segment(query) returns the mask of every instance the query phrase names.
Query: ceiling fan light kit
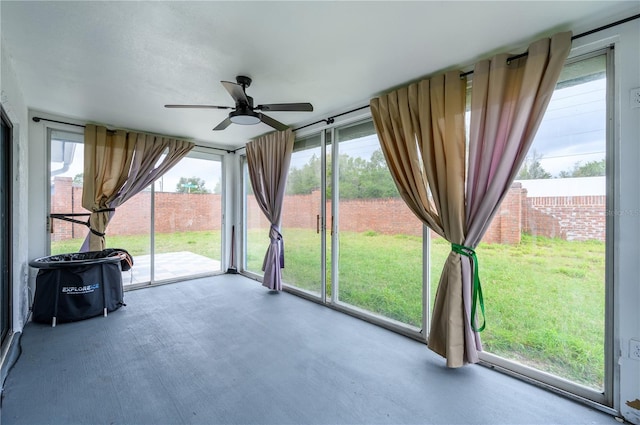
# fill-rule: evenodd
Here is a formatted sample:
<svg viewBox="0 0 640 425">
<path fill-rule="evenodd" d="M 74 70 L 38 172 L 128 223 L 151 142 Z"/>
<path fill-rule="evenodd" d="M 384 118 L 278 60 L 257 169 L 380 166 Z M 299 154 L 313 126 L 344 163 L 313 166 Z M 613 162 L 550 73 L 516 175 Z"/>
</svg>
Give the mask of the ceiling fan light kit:
<svg viewBox="0 0 640 425">
<path fill-rule="evenodd" d="M 228 117 L 215 127 L 213 131 L 223 130 L 233 123 L 243 125 L 254 125 L 262 122 L 278 130 L 286 130 L 288 126 L 262 113 L 256 112 L 256 110 L 265 111 L 282 111 L 309 112 L 313 111 L 313 106 L 309 103 L 262 104 L 254 107 L 253 98 L 246 94 L 246 88 L 250 86 L 252 81 L 251 78 L 244 76 L 236 76 L 237 83 L 225 81 L 221 82 L 235 102 L 235 109 L 230 107 L 213 105 L 179 105 L 169 104 L 165 105 L 166 108 L 219 109 L 234 109 L 230 112 Z"/>
<path fill-rule="evenodd" d="M 246 125 L 252 125 L 260 123 L 261 119 L 260 114 L 248 109 L 243 108 L 235 110 L 229 113 L 229 118 L 231 122 L 235 124 Z"/>
</svg>

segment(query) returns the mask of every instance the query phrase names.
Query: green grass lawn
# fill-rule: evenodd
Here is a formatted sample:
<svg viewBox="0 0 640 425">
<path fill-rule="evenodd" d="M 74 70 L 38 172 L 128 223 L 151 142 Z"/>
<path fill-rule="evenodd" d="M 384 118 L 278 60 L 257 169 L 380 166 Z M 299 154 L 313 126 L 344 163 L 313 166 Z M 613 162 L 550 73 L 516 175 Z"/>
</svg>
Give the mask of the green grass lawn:
<svg viewBox="0 0 640 425">
<path fill-rule="evenodd" d="M 572 242 L 524 235 L 520 245 L 482 244 L 477 249 L 486 308 L 487 329 L 482 333 L 483 346 L 486 351 L 530 365 L 597 389 L 603 388 L 604 367 L 604 242 Z M 403 235 L 382 235 L 371 232 L 358 233 L 342 232 L 340 236 L 339 297 L 342 301 L 415 326 L 420 326 L 422 311 L 422 238 Z M 285 282 L 319 293 L 319 236 L 313 231 L 301 229 L 286 229 L 284 234 L 286 265 L 283 275 Z M 431 242 L 431 302 L 432 306 L 442 268 L 451 246 L 439 237 Z M 249 233 L 248 270 L 259 272 L 267 242 L 267 229 Z"/>
<path fill-rule="evenodd" d="M 477 250 L 486 308 L 487 329 L 481 334 L 485 350 L 547 371 L 596 389 L 602 389 L 604 370 L 604 242 L 572 242 L 524 235 L 519 245 L 481 244 Z M 420 326 L 422 311 L 422 238 L 403 235 L 381 235 L 374 232 L 355 233 L 344 232 L 340 234 L 339 255 L 339 297 L 342 301 L 415 326 Z M 285 257 L 284 281 L 295 286 L 316 292 L 320 292 L 320 236 L 310 229 L 284 229 Z M 220 259 L 220 233 L 216 231 L 156 234 L 156 252 L 190 251 L 215 259 Z M 268 229 L 250 231 L 248 235 L 247 269 L 259 273 L 268 241 Z M 442 267 L 450 249 L 449 243 L 440 238 L 432 240 L 430 262 L 432 304 Z M 133 256 L 149 254 L 149 238 L 141 236 L 107 236 L 107 246 L 127 249 Z M 82 239 L 52 243 L 52 253 L 76 252 Z M 331 256 L 328 252 L 328 267 Z"/>
<path fill-rule="evenodd" d="M 178 232 L 167 234 L 160 233 L 155 235 L 155 253 L 163 253 L 184 251 L 188 251 L 211 258 L 219 260 L 221 257 L 221 234 L 219 230 L 211 231 L 185 232 Z M 150 235 L 132 235 L 112 236 L 106 235 L 106 245 L 110 248 L 122 248 L 128 251 L 132 256 L 141 255 L 148 255 L 150 252 Z M 77 238 L 63 241 L 52 242 L 51 247 L 51 254 L 54 255 L 64 253 L 77 252 L 80 248 L 85 238 Z"/>
</svg>

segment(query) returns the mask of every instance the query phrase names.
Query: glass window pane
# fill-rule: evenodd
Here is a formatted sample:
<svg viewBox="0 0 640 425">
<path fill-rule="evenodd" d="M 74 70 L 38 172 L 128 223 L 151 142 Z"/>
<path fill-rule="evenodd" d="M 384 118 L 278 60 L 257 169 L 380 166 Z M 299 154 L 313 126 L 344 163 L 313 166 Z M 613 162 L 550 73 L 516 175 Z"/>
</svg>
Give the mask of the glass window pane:
<svg viewBox="0 0 640 425">
<path fill-rule="evenodd" d="M 289 285 L 310 291 L 319 296 L 322 290 L 321 273 L 321 231 L 320 227 L 321 201 L 321 168 L 322 162 L 321 139 L 320 133 L 312 136 L 296 140 L 289 170 L 287 185 L 283 208 L 282 230 L 284 239 L 285 255 L 285 267 L 283 271 L 283 281 Z"/>
<path fill-rule="evenodd" d="M 251 185 L 249 177 L 247 164 L 245 159 L 243 168 L 244 172 L 244 179 L 243 179 L 245 194 L 245 260 L 245 270 L 263 276 L 262 266 L 266 251 L 269 244 L 269 234 L 270 224 L 257 203 Z"/>
<path fill-rule="evenodd" d="M 222 173 L 221 160 L 219 156 L 196 152 L 192 152 L 156 181 L 153 193 L 150 186 L 138 193 L 118 208 L 107 228 L 106 247 L 126 249 L 133 256 L 134 266 L 131 271 L 122 273 L 124 285 L 147 283 L 221 271 Z M 82 208 L 83 156 L 83 134 L 51 131 L 51 213 L 69 213 L 88 212 Z M 55 219 L 51 239 L 51 253 L 78 252 L 89 229 L 85 226 Z M 151 232 L 151 218 L 152 204 L 155 209 L 154 261 L 152 265 Z"/>
<path fill-rule="evenodd" d="M 487 310 L 487 328 L 482 334 L 485 350 L 601 391 L 604 384 L 604 378 L 606 186 L 606 60 L 604 55 L 566 65 L 526 161 L 477 251 Z"/>
<path fill-rule="evenodd" d="M 119 248 L 127 250 L 132 256 L 134 264 L 130 270 L 123 272 L 123 285 L 150 283 L 152 278 L 150 271 L 151 239 L 151 188 L 150 186 L 134 196 L 122 205 L 117 208 L 106 230 L 105 242 L 107 248 Z"/>
<path fill-rule="evenodd" d="M 73 213 L 89 213 L 82 206 L 82 189 L 84 166 L 83 134 L 58 131 L 51 131 L 50 136 L 50 212 L 62 214 Z M 89 230 L 86 226 L 56 219 L 51 220 L 52 231 L 50 235 L 52 255 L 67 253 L 78 252 Z M 87 217 L 77 217 L 78 220 L 86 221 Z"/>
<path fill-rule="evenodd" d="M 154 199 L 155 232 L 154 239 L 154 281 L 159 281 L 221 271 L 222 176 L 221 160 L 217 157 L 196 152 L 192 152 L 172 168 L 155 182 Z"/>
<path fill-rule="evenodd" d="M 372 122 L 367 122 L 336 129 L 339 146 L 338 181 L 339 240 L 338 291 L 340 301 L 357 307 L 420 328 L 422 321 L 422 238 L 423 226 L 400 197 L 389 171 Z"/>
</svg>

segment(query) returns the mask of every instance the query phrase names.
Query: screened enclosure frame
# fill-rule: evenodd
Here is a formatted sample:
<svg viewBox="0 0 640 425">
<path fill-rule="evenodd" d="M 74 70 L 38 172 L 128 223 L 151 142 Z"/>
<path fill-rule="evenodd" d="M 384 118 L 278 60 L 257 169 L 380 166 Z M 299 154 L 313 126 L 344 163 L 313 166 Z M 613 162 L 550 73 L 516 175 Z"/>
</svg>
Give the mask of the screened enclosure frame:
<svg viewBox="0 0 640 425">
<path fill-rule="evenodd" d="M 609 413 L 616 413 L 610 408 L 618 408 L 612 404 L 616 397 L 614 393 L 619 377 L 616 371 L 614 354 L 615 348 L 613 296 L 615 291 L 614 268 L 615 248 L 613 242 L 616 230 L 616 214 L 606 214 L 605 255 L 604 380 L 604 390 L 600 392 L 564 378 L 516 362 L 485 351 L 480 353 L 481 364 L 515 376 L 563 395 L 577 400 Z M 332 212 L 323 211 L 326 204 L 326 157 L 323 153 L 321 200 L 322 210 L 322 254 L 326 255 L 326 231 L 333 231 L 331 255 L 331 270 L 323 270 L 322 279 L 322 293 L 318 296 L 307 291 L 284 283 L 284 288 L 289 292 L 423 342 L 427 341 L 430 317 L 430 245 L 429 228 L 423 227 L 423 278 L 422 329 L 417 330 L 410 326 L 342 302 L 339 300 L 340 284 L 337 273 L 339 265 L 339 230 L 339 200 L 338 191 L 332 190 Z M 606 45 L 595 50 L 572 52 L 567 60 L 565 65 L 602 55 L 606 55 L 606 183 L 606 211 L 615 211 L 616 200 L 615 195 L 616 182 L 619 177 L 616 168 L 616 145 L 614 119 L 616 115 L 614 102 L 615 84 L 613 68 L 614 62 L 614 45 Z M 356 117 L 295 134 L 299 138 L 320 133 L 322 140 L 321 151 L 325 152 L 328 136 L 333 144 L 331 148 L 331 157 L 338 158 L 339 144 L 335 140 L 335 131 L 341 127 L 372 119 L 368 113 Z M 332 161 L 332 187 L 336 187 L 338 176 L 337 161 Z M 332 289 L 330 298 L 326 297 L 326 275 L 331 275 Z M 325 227 L 330 213 L 335 217 L 330 230 Z M 243 196 L 243 220 L 246 219 L 246 197 Z M 242 272 L 253 278 L 260 279 L 258 275 L 244 271 Z M 246 239 L 242 247 L 244 259 Z"/>
</svg>

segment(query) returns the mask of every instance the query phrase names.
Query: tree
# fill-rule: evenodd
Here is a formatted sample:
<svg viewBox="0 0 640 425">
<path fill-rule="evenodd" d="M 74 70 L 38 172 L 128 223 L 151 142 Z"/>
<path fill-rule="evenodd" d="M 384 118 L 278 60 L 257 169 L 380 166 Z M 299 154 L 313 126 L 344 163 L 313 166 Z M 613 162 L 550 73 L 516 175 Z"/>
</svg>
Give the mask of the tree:
<svg viewBox="0 0 640 425">
<path fill-rule="evenodd" d="M 321 163 L 320 158 L 314 154 L 309 160 L 309 162 L 300 168 L 292 167 L 289 172 L 287 183 L 286 193 L 291 195 L 300 194 L 309 194 L 314 190 L 320 189 Z"/>
<path fill-rule="evenodd" d="M 76 174 L 73 179 L 73 185 L 78 186 L 82 186 L 83 184 L 83 173 L 78 173 L 80 174 Z"/>
<path fill-rule="evenodd" d="M 205 181 L 200 178 L 194 176 L 189 178 L 185 177 L 181 177 L 176 185 L 176 192 L 183 193 L 211 193 L 205 186 Z"/>
<path fill-rule="evenodd" d="M 355 168 L 349 181 L 344 183 L 341 177 L 340 198 L 364 198 L 368 199 L 375 198 L 386 198 L 399 196 L 397 189 L 388 168 L 383 154 L 380 149 L 373 152 L 369 161 L 358 158 L 361 161 L 354 161 Z M 345 193 L 345 186 L 348 190 Z"/>
<path fill-rule="evenodd" d="M 560 178 L 577 177 L 583 177 L 604 176 L 606 171 L 605 159 L 598 161 L 591 161 L 581 165 L 581 162 L 576 162 L 572 170 L 570 171 L 561 171 L 559 175 Z"/>
<path fill-rule="evenodd" d="M 520 180 L 539 179 L 548 179 L 552 177 L 550 173 L 545 170 L 542 166 L 540 162 L 543 156 L 534 149 L 526 158 L 520 169 L 516 179 Z"/>
<path fill-rule="evenodd" d="M 364 198 L 368 199 L 375 198 L 395 197 L 399 196 L 394 182 L 387 167 L 383 154 L 379 149 L 372 153 L 369 161 L 360 157 L 352 157 L 346 154 L 340 154 L 339 171 L 340 199 Z M 321 170 L 321 159 L 313 154 L 308 163 L 299 168 L 291 168 L 288 179 L 287 188 L 287 194 L 310 194 L 313 190 L 320 190 Z M 327 158 L 327 181 L 331 183 L 331 158 Z M 331 188 L 330 185 L 327 189 L 327 197 L 331 197 Z"/>
</svg>

